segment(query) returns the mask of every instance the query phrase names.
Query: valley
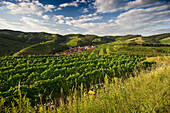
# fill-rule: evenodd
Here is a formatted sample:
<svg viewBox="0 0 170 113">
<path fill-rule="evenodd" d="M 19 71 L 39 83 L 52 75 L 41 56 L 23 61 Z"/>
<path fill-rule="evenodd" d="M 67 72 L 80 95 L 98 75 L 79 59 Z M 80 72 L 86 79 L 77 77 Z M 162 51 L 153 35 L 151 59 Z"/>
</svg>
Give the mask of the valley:
<svg viewBox="0 0 170 113">
<path fill-rule="evenodd" d="M 31 109 L 32 112 L 54 112 L 75 112 L 77 108 L 81 112 L 85 111 L 88 112 L 92 110 L 106 112 L 106 110 L 117 112 L 122 111 L 129 112 L 129 107 L 131 112 L 142 112 L 146 111 L 149 112 L 153 111 L 158 112 L 168 112 L 168 81 L 170 73 L 169 70 L 170 56 L 169 58 L 170 50 L 170 46 L 169 39 L 170 33 L 155 35 L 146 37 L 139 35 L 113 36 L 103 36 L 91 35 L 71 34 L 65 35 L 42 33 L 44 32 L 36 33 L 30 33 L 7 30 L 0 30 L 0 37 L 1 41 L 0 46 L 0 96 L 1 102 L 0 107 L 0 111 L 4 112 L 8 108 L 18 110 L 25 112 Z M 21 107 L 17 107 L 23 103 L 25 104 Z M 114 103 L 115 106 L 107 107 Z M 103 106 L 98 110 L 98 105 Z M 147 107 L 144 111 L 142 107 Z M 103 102 L 105 106 L 100 105 Z"/>
</svg>

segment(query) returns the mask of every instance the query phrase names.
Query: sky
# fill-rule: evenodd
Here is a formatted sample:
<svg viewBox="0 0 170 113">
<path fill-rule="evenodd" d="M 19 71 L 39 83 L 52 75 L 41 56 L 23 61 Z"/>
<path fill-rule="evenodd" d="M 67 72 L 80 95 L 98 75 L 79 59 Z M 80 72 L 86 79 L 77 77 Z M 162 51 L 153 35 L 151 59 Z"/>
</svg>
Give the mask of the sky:
<svg viewBox="0 0 170 113">
<path fill-rule="evenodd" d="M 93 34 L 101 36 L 108 35 L 116 35 L 139 34 L 145 36 L 163 33 L 170 33 L 170 0 L 0 0 L 0 29 L 9 29 L 18 31 L 31 32 L 45 32 L 64 35 L 67 34 Z"/>
</svg>

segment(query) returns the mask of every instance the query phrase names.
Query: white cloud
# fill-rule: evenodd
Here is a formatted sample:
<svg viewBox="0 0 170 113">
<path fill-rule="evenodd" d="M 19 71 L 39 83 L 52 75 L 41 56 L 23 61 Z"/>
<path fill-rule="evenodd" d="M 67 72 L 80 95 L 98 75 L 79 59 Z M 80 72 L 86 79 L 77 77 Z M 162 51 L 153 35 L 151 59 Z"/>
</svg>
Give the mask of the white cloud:
<svg viewBox="0 0 170 113">
<path fill-rule="evenodd" d="M 68 6 L 78 7 L 79 5 L 79 3 L 87 3 L 86 0 L 75 0 L 77 1 L 72 1 L 74 2 L 60 4 L 58 8 L 56 9 L 59 10 L 60 10 L 64 7 L 70 7 Z"/>
<path fill-rule="evenodd" d="M 43 27 L 44 25 L 48 25 L 48 23 L 46 23 L 42 20 L 32 18 L 28 17 L 23 17 L 19 20 L 21 21 L 25 23 L 27 23 L 25 24 L 31 26 L 31 28 L 30 29 L 34 27 L 41 27 L 39 26 Z"/>
<path fill-rule="evenodd" d="M 97 23 L 90 22 L 86 23 L 87 22 L 81 23 L 77 22 L 74 26 L 85 29 L 87 31 L 84 33 L 88 33 L 102 35 L 113 35 L 118 34 L 123 35 L 131 33 L 132 34 L 139 34 L 148 35 L 158 33 L 168 32 L 169 28 L 166 27 L 170 25 L 170 18 L 169 20 L 170 14 L 170 10 L 166 10 L 168 9 L 168 5 L 162 5 L 164 6 L 160 6 L 144 9 L 133 9 L 121 14 L 116 18 L 108 20 L 109 23 L 105 22 Z M 89 15 L 84 16 L 84 15 L 81 17 L 88 17 Z"/>
<path fill-rule="evenodd" d="M 17 0 L 15 1 L 23 2 L 24 1 L 29 2 L 31 0 Z"/>
<path fill-rule="evenodd" d="M 69 20 L 67 21 L 74 19 L 71 17 L 65 17 L 62 15 L 58 15 L 53 17 L 54 21 L 56 21 L 56 24 L 65 24 L 66 21 Z"/>
<path fill-rule="evenodd" d="M 0 29 L 10 29 L 22 31 L 31 32 L 42 32 L 57 33 L 64 33 L 64 31 L 62 30 L 56 29 L 58 28 L 53 28 L 49 27 L 49 23 L 44 23 L 44 21 L 42 20 L 32 18 L 28 17 L 22 17 L 21 20 L 21 22 L 11 22 L 7 21 L 4 19 L 0 18 Z"/>
<path fill-rule="evenodd" d="M 85 15 L 81 15 L 78 17 L 67 17 L 63 15 L 56 15 L 52 18 L 45 12 L 49 12 L 53 10 L 55 6 L 51 5 L 44 5 L 37 1 L 21 0 L 17 3 L 7 2 L 3 2 L 2 8 L 6 8 L 5 10 L 13 14 L 26 14 L 28 15 L 16 15 L 16 17 L 21 19 L 19 21 L 15 20 L 17 22 L 10 22 L 13 19 L 8 19 L 9 21 L 5 20 L 0 17 L 0 29 L 12 29 L 24 31 L 43 31 L 53 33 L 65 34 L 68 33 L 76 33 L 104 35 L 113 35 L 117 34 L 122 35 L 129 34 L 141 34 L 145 35 L 150 34 L 167 32 L 170 28 L 169 29 L 170 21 L 170 10 L 168 10 L 169 5 L 158 5 L 143 9 L 138 6 L 146 5 L 145 6 L 151 3 L 143 0 L 136 0 L 132 2 L 121 3 L 119 2 L 125 0 L 109 0 L 97 0 L 95 1 L 102 4 L 95 5 L 98 12 L 111 12 L 123 9 L 124 10 L 128 9 L 129 10 L 121 14 L 117 17 L 111 17 L 115 13 L 110 13 L 108 17 L 104 18 L 105 14 L 98 13 L 94 13 Z M 82 0 L 77 0 L 78 6 L 80 2 L 86 3 Z M 152 3 L 158 3 L 158 0 L 154 2 Z M 135 8 L 129 8 L 131 7 L 137 7 Z M 20 18 L 19 16 L 24 16 Z M 15 18 L 15 15 L 12 16 Z"/>
<path fill-rule="evenodd" d="M 0 18 L 0 29 L 17 29 L 18 31 L 18 27 L 24 26 L 22 24 L 14 22 L 8 22 L 4 19 Z"/>
<path fill-rule="evenodd" d="M 96 6 L 97 12 L 107 13 L 105 12 L 112 12 L 122 9 L 122 7 L 126 6 L 125 5 L 125 1 L 123 0 L 96 0 L 94 3 L 95 8 Z"/>
<path fill-rule="evenodd" d="M 169 20 L 170 15 L 170 11 L 166 9 L 168 9 L 168 5 L 164 5 L 160 6 L 157 6 L 144 9 L 140 8 L 134 9 L 132 9 L 126 12 L 122 13 L 117 17 L 112 18 L 107 21 L 103 22 L 96 21 L 96 20 L 100 20 L 102 21 L 102 16 L 98 16 L 100 15 L 97 13 L 90 14 L 86 15 L 82 15 L 77 18 L 69 17 L 65 17 L 62 15 L 58 15 L 55 17 L 54 18 L 56 22 L 57 23 L 61 23 L 64 25 L 70 25 L 68 26 L 77 28 L 76 30 L 74 29 L 68 30 L 71 32 L 76 32 L 80 30 L 81 28 L 81 33 L 104 35 L 113 35 L 117 34 L 121 35 L 130 34 L 142 34 L 144 35 L 153 34 L 159 31 L 159 33 L 164 32 L 162 31 L 167 31 L 166 29 L 169 24 L 170 26 L 170 18 Z"/>
<path fill-rule="evenodd" d="M 12 14 L 35 14 L 40 16 L 41 15 L 45 12 L 49 12 L 47 11 L 51 12 L 55 7 L 54 5 L 44 5 L 37 0 L 35 1 L 30 2 L 29 0 L 20 0 L 20 2 L 19 3 L 15 3 L 3 1 L 1 2 L 3 9 L 5 9 L 11 13 Z"/>
<path fill-rule="evenodd" d="M 164 2 L 167 0 L 134 0 L 136 1 L 131 1 L 127 3 L 127 5 L 129 8 L 141 6 L 147 5 L 146 6 L 155 4 L 159 4 L 160 2 Z"/>
<path fill-rule="evenodd" d="M 90 17 L 86 18 L 81 18 L 74 20 L 70 21 L 71 24 L 76 24 L 74 25 L 84 23 L 86 22 L 98 20 L 102 19 L 102 17 L 100 16 L 94 16 L 96 17 L 92 17 L 88 18 Z"/>
<path fill-rule="evenodd" d="M 86 0 L 76 0 L 79 1 L 81 3 L 87 3 Z"/>
<path fill-rule="evenodd" d="M 113 25 L 114 24 L 103 23 L 105 22 L 101 23 L 95 23 L 89 22 L 91 23 L 83 23 L 75 25 L 77 27 L 83 28 L 87 30 L 86 32 L 87 34 L 91 34 L 106 35 L 107 33 L 107 35 L 111 33 L 112 32 L 112 28 L 114 28 Z"/>
<path fill-rule="evenodd" d="M 105 13 L 110 12 L 115 12 L 119 10 L 127 10 L 131 8 L 141 7 L 146 6 L 150 6 L 157 5 L 163 3 L 167 2 L 165 1 L 167 0 L 140 0 L 130 1 L 130 2 L 126 0 L 97 0 L 93 3 L 94 5 L 97 10 L 97 12 Z"/>
<path fill-rule="evenodd" d="M 170 29 L 170 27 L 166 28 L 162 28 L 152 29 L 150 31 L 151 33 L 149 34 L 158 34 L 165 33 L 169 33 Z"/>
<path fill-rule="evenodd" d="M 82 15 L 78 18 L 86 18 L 93 17 L 97 15 L 97 13 L 92 13 L 94 14 Z"/>
<path fill-rule="evenodd" d="M 88 9 L 86 8 L 84 8 L 82 12 L 84 13 L 88 12 Z"/>
<path fill-rule="evenodd" d="M 52 12 L 52 9 L 56 8 L 55 7 L 54 5 L 53 5 L 46 5 L 44 6 L 45 12 L 49 12 L 47 11 Z"/>
<path fill-rule="evenodd" d="M 70 3 L 64 3 L 59 5 L 59 8 L 64 7 L 72 6 L 77 7 L 78 7 L 78 3 L 86 3 L 86 1 L 85 0 L 79 1 L 81 0 L 78 0 L 74 1 Z"/>
<path fill-rule="evenodd" d="M 113 19 L 111 19 L 107 21 L 110 23 L 116 21 Z"/>
<path fill-rule="evenodd" d="M 77 7 L 78 7 L 78 5 L 77 1 L 73 1 L 75 2 L 68 3 L 64 3 L 59 5 L 59 8 L 64 7 L 72 6 Z"/>
<path fill-rule="evenodd" d="M 78 16 L 80 17 L 77 19 L 72 18 L 74 17 L 65 17 L 62 15 L 58 15 L 53 17 L 54 20 L 58 23 L 62 24 L 66 24 L 74 26 L 76 26 L 82 23 L 93 21 L 102 19 L 102 16 L 96 16 L 96 13 L 93 14 L 85 15 Z"/>
<path fill-rule="evenodd" d="M 164 18 L 166 18 L 170 16 L 170 11 L 168 10 L 164 10 L 168 8 L 168 6 L 166 5 L 163 6 L 161 6 L 145 9 L 133 9 L 127 12 L 123 13 L 118 16 L 116 21 L 114 22 L 118 25 L 122 27 L 120 28 L 129 29 L 143 28 L 147 27 L 159 25 L 160 21 L 164 22 L 163 23 L 168 21 L 164 21 Z"/>
<path fill-rule="evenodd" d="M 59 20 L 64 18 L 64 16 L 62 15 L 56 15 L 58 16 L 54 16 L 53 19 L 55 20 Z"/>
<path fill-rule="evenodd" d="M 46 20 L 50 19 L 48 15 L 44 15 L 44 16 L 41 17 Z"/>
<path fill-rule="evenodd" d="M 63 10 L 61 9 L 63 8 L 59 7 L 56 9 L 54 10 L 56 11 Z"/>
</svg>

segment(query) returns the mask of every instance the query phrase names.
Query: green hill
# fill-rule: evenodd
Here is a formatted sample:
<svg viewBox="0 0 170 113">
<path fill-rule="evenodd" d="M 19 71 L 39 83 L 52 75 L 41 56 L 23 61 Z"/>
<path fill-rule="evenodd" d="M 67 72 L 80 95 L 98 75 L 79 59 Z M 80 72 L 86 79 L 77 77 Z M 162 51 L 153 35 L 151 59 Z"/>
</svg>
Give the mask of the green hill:
<svg viewBox="0 0 170 113">
<path fill-rule="evenodd" d="M 133 45 L 137 43 L 138 44 L 147 43 L 154 43 L 169 44 L 169 41 L 170 33 L 166 33 L 157 35 L 147 36 L 149 37 L 144 37 L 140 35 L 136 35 L 116 36 L 103 36 L 91 35 L 73 34 L 63 35 L 55 34 L 51 34 L 43 32 L 24 32 L 8 30 L 0 30 L 0 56 L 9 55 L 13 55 L 13 53 L 15 57 L 17 55 L 22 55 L 26 56 L 30 55 L 49 54 L 53 54 L 56 52 L 62 51 L 66 49 L 70 46 L 75 47 L 77 46 L 94 45 L 94 46 L 103 44 L 112 43 L 119 45 L 126 44 Z M 104 49 L 101 50 L 104 51 L 99 54 L 103 54 L 104 53 L 110 49 L 106 49 L 107 45 Z M 91 53 L 100 53 L 96 49 L 95 51 Z M 121 50 L 123 48 L 120 48 L 116 50 Z M 169 51 L 168 47 L 165 49 Z M 118 46 L 121 47 L 123 46 Z"/>
<path fill-rule="evenodd" d="M 25 56 L 32 55 L 38 55 L 42 54 L 40 55 L 45 54 L 43 55 L 48 54 L 55 54 L 57 52 L 62 51 L 66 49 L 68 49 L 68 47 L 59 43 L 58 44 L 55 40 L 51 40 L 51 41 L 42 42 L 34 45 L 32 45 L 23 49 L 18 52 L 12 55 L 14 56 L 21 55 Z"/>
<path fill-rule="evenodd" d="M 170 37 L 170 33 L 165 33 L 163 34 L 154 35 L 150 36 L 141 38 L 146 42 L 151 43 L 161 43 L 161 40 L 166 39 L 164 38 Z"/>
<path fill-rule="evenodd" d="M 2 37 L 0 37 L 0 56 L 9 55 L 11 55 L 16 52 L 23 48 L 24 48 L 30 45 L 31 44 L 25 44 L 25 43 L 13 40 L 4 38 Z"/>
<path fill-rule="evenodd" d="M 26 33 L 26 32 L 20 32 L 20 31 L 12 31 L 12 30 L 0 30 L 0 56 L 4 56 L 4 55 L 12 55 L 12 54 L 17 52 L 20 51 L 20 55 L 23 55 L 21 54 L 21 51 L 23 51 L 24 50 L 24 55 L 25 53 L 27 54 L 37 54 L 37 51 L 39 54 L 42 54 L 45 53 L 45 54 L 49 54 L 51 52 L 51 49 L 54 49 L 55 47 L 58 47 L 58 45 L 54 46 L 53 45 L 47 46 L 48 44 L 51 44 L 51 43 L 47 42 L 48 43 L 42 44 L 42 43 L 47 41 L 55 42 L 56 44 L 63 42 L 66 40 L 65 37 L 62 36 L 57 34 L 49 34 L 49 33 L 40 32 L 40 33 L 33 33 L 33 32 Z M 48 49 L 49 50 L 50 49 L 50 51 L 47 52 L 45 52 Z M 26 53 L 26 51 L 25 50 L 28 50 L 28 53 Z M 42 53 L 41 53 L 41 50 L 43 50 Z M 36 48 L 36 49 L 33 49 L 33 48 Z M 31 50 L 28 50 L 28 49 L 31 49 Z"/>
</svg>

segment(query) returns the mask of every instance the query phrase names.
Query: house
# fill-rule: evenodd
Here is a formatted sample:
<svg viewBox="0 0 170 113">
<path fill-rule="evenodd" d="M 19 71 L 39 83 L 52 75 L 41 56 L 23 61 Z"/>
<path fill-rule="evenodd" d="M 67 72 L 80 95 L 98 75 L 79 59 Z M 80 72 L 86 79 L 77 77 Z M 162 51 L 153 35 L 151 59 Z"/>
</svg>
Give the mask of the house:
<svg viewBox="0 0 170 113">
<path fill-rule="evenodd" d="M 74 47 L 69 47 L 69 49 L 62 52 L 56 53 L 54 54 L 57 55 L 61 55 L 62 54 L 67 55 L 71 54 L 72 56 L 74 53 L 78 54 L 82 52 L 82 51 L 89 50 L 90 48 L 90 50 L 94 48 L 94 46 L 88 46 L 90 45 L 86 46 L 80 47 L 81 46 L 77 47 L 72 48 Z"/>
</svg>

